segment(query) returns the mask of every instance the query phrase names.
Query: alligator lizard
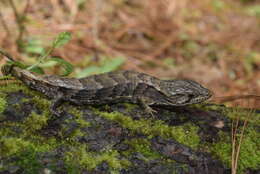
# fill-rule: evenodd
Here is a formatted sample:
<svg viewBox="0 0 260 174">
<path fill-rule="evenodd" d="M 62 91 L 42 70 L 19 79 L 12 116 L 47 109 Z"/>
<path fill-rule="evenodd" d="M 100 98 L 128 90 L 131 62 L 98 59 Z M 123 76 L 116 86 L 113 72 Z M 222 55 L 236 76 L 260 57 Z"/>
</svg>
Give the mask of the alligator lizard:
<svg viewBox="0 0 260 174">
<path fill-rule="evenodd" d="M 92 105 L 112 103 L 127 102 L 139 104 L 141 106 L 148 112 L 152 114 L 153 110 L 150 106 L 157 105 L 177 106 L 181 106 L 203 102 L 204 101 L 211 97 L 212 93 L 207 89 L 196 82 L 191 80 L 162 80 L 146 74 L 132 71 L 123 71 L 111 72 L 97 75 L 93 75 L 88 77 L 79 79 L 75 78 L 69 78 L 52 75 L 41 76 L 15 66 L 6 65 L 1 68 L 4 75 L 10 74 L 18 79 L 19 79 L 29 87 L 42 93 L 53 100 L 50 109 L 51 112 L 56 115 L 61 115 L 57 108 L 64 102 L 70 102 L 77 105 Z"/>
</svg>

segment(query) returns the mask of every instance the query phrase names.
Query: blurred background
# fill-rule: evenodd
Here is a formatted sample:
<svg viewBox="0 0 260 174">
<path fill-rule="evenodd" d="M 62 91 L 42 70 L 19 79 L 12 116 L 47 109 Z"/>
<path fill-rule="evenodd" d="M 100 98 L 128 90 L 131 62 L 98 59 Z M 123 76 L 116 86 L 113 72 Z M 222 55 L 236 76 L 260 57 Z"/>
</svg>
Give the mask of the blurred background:
<svg viewBox="0 0 260 174">
<path fill-rule="evenodd" d="M 84 77 L 92 74 L 120 69 L 134 70 L 147 73 L 163 79 L 188 78 L 199 82 L 213 91 L 217 97 L 224 96 L 248 94 L 260 94 L 260 2 L 256 0 L 0 0 L 0 47 L 7 51 L 17 59 L 30 64 L 34 63 L 41 53 L 51 45 L 52 41 L 60 32 L 67 31 L 72 32 L 72 38 L 70 42 L 61 48 L 55 50 L 52 55 L 61 57 L 75 66 L 75 70 L 71 76 L 78 77 Z M 51 74 L 56 73 L 58 69 L 55 64 L 45 64 Z M 0 59 L 0 65 L 4 64 L 6 60 Z M 253 107 L 259 107 L 259 102 Z"/>
</svg>

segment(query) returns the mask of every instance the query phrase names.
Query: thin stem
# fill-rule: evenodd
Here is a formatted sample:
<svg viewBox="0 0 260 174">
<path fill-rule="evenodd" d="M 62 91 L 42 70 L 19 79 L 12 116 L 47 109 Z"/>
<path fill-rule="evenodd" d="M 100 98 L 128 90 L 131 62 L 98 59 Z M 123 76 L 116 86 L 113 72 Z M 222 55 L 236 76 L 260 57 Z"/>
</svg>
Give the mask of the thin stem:
<svg viewBox="0 0 260 174">
<path fill-rule="evenodd" d="M 237 150 L 236 137 L 238 130 L 239 120 L 239 116 L 236 120 L 236 122 L 235 127 L 233 123 L 232 125 L 232 133 L 233 131 L 232 140 L 232 159 L 231 164 L 232 162 L 232 169 L 231 167 L 232 173 L 232 174 L 236 174 L 236 156 Z"/>
<path fill-rule="evenodd" d="M 244 134 L 246 128 L 249 118 L 253 113 L 253 109 L 251 109 L 247 114 L 246 120 L 244 121 L 242 129 L 241 134 L 239 141 L 238 148 L 237 146 L 237 151 L 235 161 L 235 168 L 237 171 L 237 167 L 240 151 L 241 147 Z"/>
<path fill-rule="evenodd" d="M 44 58 L 45 59 L 54 51 L 55 47 L 53 45 L 46 53 L 39 57 L 39 61 L 26 69 L 29 70 L 30 70 L 34 68 L 44 62 Z"/>
<path fill-rule="evenodd" d="M 235 154 L 235 150 L 233 149 L 235 149 L 234 140 L 234 120 L 232 120 L 231 136 L 232 151 L 231 160 L 231 166 L 232 174 L 233 174 L 234 163 L 234 159 L 235 155 L 233 154 Z"/>
</svg>

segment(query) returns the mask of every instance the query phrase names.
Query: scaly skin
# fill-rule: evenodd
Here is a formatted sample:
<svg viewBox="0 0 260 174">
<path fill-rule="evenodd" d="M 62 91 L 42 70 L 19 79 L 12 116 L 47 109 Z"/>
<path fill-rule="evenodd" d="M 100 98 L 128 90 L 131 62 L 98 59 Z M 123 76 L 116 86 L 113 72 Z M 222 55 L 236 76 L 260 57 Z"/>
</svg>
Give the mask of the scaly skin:
<svg viewBox="0 0 260 174">
<path fill-rule="evenodd" d="M 36 75 L 28 71 L 14 66 L 6 65 L 1 69 L 4 75 L 10 74 L 23 82 L 31 88 L 40 92 L 53 99 L 53 101 L 50 109 L 53 114 L 60 115 L 57 109 L 64 101 L 68 101 L 77 105 L 92 105 L 124 102 L 128 102 L 140 104 L 146 111 L 150 113 L 154 112 L 150 106 L 156 105 L 177 106 L 181 106 L 203 102 L 204 101 L 211 97 L 212 93 L 207 89 L 196 82 L 191 80 L 161 80 L 146 74 L 132 71 L 120 71 L 101 74 L 79 79 L 73 78 L 68 78 L 56 76 L 42 76 Z"/>
</svg>

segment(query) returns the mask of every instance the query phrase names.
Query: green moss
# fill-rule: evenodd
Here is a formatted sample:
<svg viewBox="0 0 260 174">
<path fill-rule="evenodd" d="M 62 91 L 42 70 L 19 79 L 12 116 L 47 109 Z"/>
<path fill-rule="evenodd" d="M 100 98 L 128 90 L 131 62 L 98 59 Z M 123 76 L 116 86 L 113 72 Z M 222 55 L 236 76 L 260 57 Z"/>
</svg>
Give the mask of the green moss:
<svg viewBox="0 0 260 174">
<path fill-rule="evenodd" d="M 45 106 L 47 102 L 47 105 L 49 105 L 49 101 L 44 98 L 43 96 L 44 95 L 40 93 L 27 87 L 27 86 L 21 83 L 8 83 L 8 84 L 0 86 L 0 91 L 5 94 L 8 93 L 12 92 L 21 91 L 27 95 L 32 96 L 33 96 L 33 101 L 37 102 L 37 104 L 42 104 L 42 106 Z M 22 100 L 26 100 L 28 99 L 24 99 Z"/>
<path fill-rule="evenodd" d="M 7 164 L 1 168 L 0 166 L 0 171 L 3 170 L 9 166 L 18 166 L 18 167 L 23 169 L 24 173 L 33 174 L 38 172 L 41 167 L 42 169 L 42 167 L 38 159 L 38 157 L 39 153 L 48 152 L 58 146 L 58 144 L 54 138 L 52 138 L 46 139 L 46 138 L 31 134 L 28 134 L 28 132 L 24 130 L 22 131 L 18 134 L 14 132 L 13 133 L 11 128 L 2 127 L 1 125 L 0 132 L 0 156 L 4 157 L 9 158 L 15 157 L 17 159 L 13 162 Z M 22 122 L 21 125 L 17 124 L 17 126 L 22 126 Z"/>
<path fill-rule="evenodd" d="M 9 83 L 10 84 L 0 86 L 1 91 L 5 93 L 8 93 L 21 90 L 27 93 L 32 93 L 30 89 L 24 85 L 23 84 Z"/>
<path fill-rule="evenodd" d="M 0 76 L 0 80 L 5 80 L 14 79 L 14 77 L 10 75 L 6 75 L 4 76 Z"/>
<path fill-rule="evenodd" d="M 27 98 L 22 98 L 21 101 L 21 103 L 26 103 L 30 102 L 31 99 Z"/>
<path fill-rule="evenodd" d="M 1 146 L 0 151 L 1 156 L 9 156 L 21 151 L 30 145 L 30 142 L 28 141 L 23 140 L 22 138 L 6 137 L 1 137 L 0 142 Z"/>
<path fill-rule="evenodd" d="M 47 124 L 49 116 L 48 110 L 42 109 L 45 107 L 49 107 L 49 102 L 45 99 L 39 97 L 40 94 L 36 92 L 31 90 L 22 84 L 10 83 L 6 85 L 0 86 L 1 93 L 0 95 L 1 97 L 5 94 L 18 91 L 22 91 L 29 96 L 33 96 L 30 100 L 24 97 L 22 102 L 26 102 L 31 101 L 37 105 L 43 112 L 42 114 L 37 114 L 33 112 L 21 122 L 5 122 L 1 125 L 0 130 L 0 156 L 4 157 L 9 158 L 15 157 L 17 160 L 13 162 L 6 165 L 5 167 L 8 167 L 8 165 L 12 165 L 17 166 L 23 169 L 25 173 L 33 174 L 39 172 L 39 169 L 42 167 L 40 163 L 37 158 L 38 158 L 39 153 L 47 152 L 54 148 L 58 146 L 58 144 L 55 139 L 49 138 L 47 139 L 36 133 L 40 129 Z"/>
<path fill-rule="evenodd" d="M 239 170 L 243 171 L 244 169 L 248 168 L 255 169 L 259 169 L 260 167 L 260 153 L 259 149 L 260 145 L 260 140 L 259 133 L 258 133 L 254 130 L 249 128 L 246 136 L 245 136 L 241 146 L 240 158 L 239 165 Z"/>
<path fill-rule="evenodd" d="M 7 103 L 5 99 L 5 97 L 1 97 L 0 95 L 0 114 L 5 110 Z"/>
<path fill-rule="evenodd" d="M 248 125 L 246 128 L 244 133 L 240 151 L 238 163 L 238 173 L 242 174 L 248 168 L 255 169 L 259 169 L 260 165 L 260 154 L 259 150 L 260 144 L 260 138 L 256 131 L 254 127 L 260 125 L 260 114 L 255 113 L 254 110 L 247 110 L 243 108 L 236 107 L 232 108 L 226 107 L 221 107 L 218 105 L 212 105 L 208 106 L 203 106 L 202 109 L 205 110 L 215 110 L 221 112 L 225 115 L 231 120 L 238 120 L 242 123 L 247 120 Z M 206 146 L 205 149 L 207 148 L 211 153 L 219 158 L 227 167 L 231 168 L 232 149 L 231 134 L 230 132 L 226 133 L 227 132 L 219 132 L 220 139 L 218 143 L 211 144 Z M 237 143 L 238 145 L 239 137 L 242 135 L 239 133 L 236 136 L 238 140 Z M 238 132 L 240 132 L 242 128 L 240 127 Z"/>
<path fill-rule="evenodd" d="M 172 127 L 166 124 L 164 124 L 164 122 L 160 120 L 150 120 L 142 119 L 137 121 L 118 112 L 106 113 L 108 112 L 102 112 L 96 111 L 98 115 L 105 117 L 105 118 L 116 122 L 120 124 L 124 127 L 136 132 L 142 133 L 149 136 L 149 137 L 160 136 L 166 138 L 172 138 L 179 142 L 196 149 L 198 147 L 200 140 L 199 136 L 197 135 L 198 127 L 191 123 L 188 123 L 181 126 L 176 126 Z"/>
<path fill-rule="evenodd" d="M 1 86 L 0 89 L 3 94 L 18 91 L 23 91 L 27 96 L 33 96 L 29 99 L 22 99 L 22 102 L 31 102 L 43 112 L 40 114 L 33 112 L 21 122 L 5 122 L 0 128 L 0 144 L 2 148 L 0 150 L 0 155 L 8 158 L 13 157 L 18 158 L 14 165 L 21 167 L 26 173 L 37 173 L 43 167 L 38 160 L 39 154 L 40 153 L 49 151 L 61 145 L 69 146 L 69 149 L 65 156 L 68 171 L 75 173 L 80 173 L 79 166 L 83 168 L 92 169 L 101 163 L 106 162 L 110 166 L 111 172 L 117 173 L 119 169 L 129 166 L 130 162 L 124 159 L 121 159 L 118 152 L 113 150 L 107 150 L 101 153 L 88 152 L 85 145 L 75 145 L 76 141 L 75 137 L 86 135 L 80 130 L 90 125 L 91 124 L 84 119 L 82 112 L 78 110 L 74 107 L 70 107 L 69 111 L 74 116 L 68 120 L 68 124 L 75 122 L 76 124 L 75 130 L 72 130 L 70 135 L 66 135 L 66 138 L 61 138 L 58 143 L 54 138 L 47 138 L 35 133 L 47 125 L 47 121 L 51 116 L 49 110 L 50 102 L 40 94 L 22 85 L 12 84 L 8 84 L 5 86 Z M 65 123 L 61 133 L 63 136 L 67 123 Z M 18 129 L 19 134 L 16 133 Z"/>
<path fill-rule="evenodd" d="M 7 105 L 6 96 L 6 94 L 5 93 L 1 91 L 0 94 L 0 115 L 3 111 L 4 112 L 5 109 Z M 1 90 L 1 86 L 0 84 L 0 88 Z"/>
<path fill-rule="evenodd" d="M 151 144 L 149 140 L 140 138 L 134 138 L 136 139 L 126 140 L 125 143 L 127 144 L 131 147 L 129 151 L 124 152 L 124 155 L 128 156 L 128 155 L 132 153 L 137 152 L 141 153 L 144 157 L 144 160 L 151 161 L 149 160 L 157 159 L 163 157 L 157 152 L 152 150 L 151 148 Z"/>
<path fill-rule="evenodd" d="M 258 125 L 260 124 L 260 114 L 255 112 L 254 112 L 253 108 L 251 111 L 250 109 L 246 110 L 245 108 L 234 107 L 236 108 L 229 108 L 225 109 L 224 113 L 231 119 L 234 120 L 234 119 L 238 119 L 242 121 L 247 121 L 251 123 L 249 124 Z"/>
<path fill-rule="evenodd" d="M 34 150 L 36 149 L 30 148 L 32 149 L 28 148 L 26 150 L 18 154 L 17 153 L 18 160 L 14 164 L 18 166 L 23 169 L 23 172 L 29 174 L 33 174 L 37 173 L 42 169 L 44 168 L 43 164 L 41 164 L 39 160 L 37 158 L 37 151 Z"/>
<path fill-rule="evenodd" d="M 80 127 L 77 127 L 79 126 L 73 128 L 64 124 L 59 132 L 59 135 L 62 139 L 63 140 L 67 143 L 72 144 L 77 141 L 79 137 L 81 137 L 85 135 L 85 133 L 81 131 Z"/>
<path fill-rule="evenodd" d="M 244 133 L 240 151 L 238 163 L 238 172 L 242 174 L 247 168 L 255 169 L 259 169 L 260 163 L 260 153 L 259 149 L 260 145 L 260 140 L 259 133 L 252 127 L 247 127 L 245 133 Z M 226 165 L 226 166 L 231 167 L 232 145 L 230 135 L 230 133 L 228 133 L 220 132 L 220 139 L 219 143 L 217 143 L 210 145 L 210 151 L 215 155 L 221 159 Z M 241 134 L 236 135 L 238 139 L 240 138 Z"/>
<path fill-rule="evenodd" d="M 72 142 L 77 141 L 78 137 L 82 137 L 82 136 L 86 135 L 86 132 L 82 132 L 82 128 L 86 128 L 86 127 L 90 126 L 90 123 L 86 121 L 83 117 L 83 113 L 79 110 L 77 108 L 73 107 L 69 106 L 71 107 L 68 107 L 69 112 L 74 116 L 72 118 L 66 119 L 64 124 L 62 124 L 62 127 L 59 133 L 60 137 L 65 138 L 67 142 Z"/>
<path fill-rule="evenodd" d="M 73 114 L 76 122 L 77 123 L 81 126 L 79 127 L 83 127 L 82 128 L 90 126 L 90 123 L 86 121 L 83 117 L 83 115 L 82 111 L 79 110 L 74 107 L 71 107 L 69 110 L 70 113 Z"/>
<path fill-rule="evenodd" d="M 0 86 L 0 92 L 1 90 L 0 97 L 2 97 L 1 93 L 2 94 L 6 95 L 8 93 L 19 91 L 21 91 L 27 95 L 32 97 L 31 99 L 23 98 L 22 101 L 23 103 L 29 101 L 33 102 L 34 103 L 43 111 L 44 111 L 43 115 L 48 114 L 49 114 L 49 111 L 50 101 L 45 98 L 44 98 L 42 94 L 36 91 L 30 89 L 26 86 L 22 84 L 10 83 L 9 83 L 6 85 Z M 1 107 L 1 103 L 0 101 L 0 105 Z"/>
<path fill-rule="evenodd" d="M 75 166 L 80 166 L 89 170 L 91 170 L 95 168 L 95 167 L 103 162 L 105 162 L 109 165 L 110 169 L 114 171 L 119 170 L 126 167 L 130 165 L 130 161 L 123 159 L 119 159 L 119 154 L 117 151 L 113 150 L 108 150 L 101 153 L 88 152 L 85 144 L 81 145 L 80 145 L 72 147 L 70 151 L 66 152 L 65 159 L 66 164 L 68 169 L 72 171 Z"/>
<path fill-rule="evenodd" d="M 41 152 L 52 149 L 54 147 L 57 145 L 56 140 L 52 139 L 49 139 L 48 142 L 42 143 L 44 142 L 34 141 L 32 137 L 32 139 L 24 138 L 23 136 L 17 137 L 12 137 L 5 135 L 7 136 L 1 136 L 0 141 L 1 146 L 0 153 L 3 156 L 7 156 L 16 155 L 26 150 L 27 149 L 33 149 L 36 151 Z"/>
<path fill-rule="evenodd" d="M 40 168 L 43 168 L 38 159 L 37 158 L 39 153 L 46 152 L 50 151 L 54 146 L 53 145 L 54 141 L 48 139 L 48 143 L 40 143 L 34 142 L 30 140 L 25 140 L 25 138 L 15 137 L 6 137 L 8 136 L 2 137 L 1 135 L 0 142 L 1 147 L 0 150 L 0 156 L 5 157 L 15 157 L 16 159 L 15 161 L 6 165 L 2 168 L 0 170 L 5 170 L 5 167 L 8 168 L 8 166 L 13 165 L 23 169 L 24 173 L 33 174 L 38 172 Z"/>
<path fill-rule="evenodd" d="M 226 107 L 221 105 L 210 103 L 211 104 L 206 105 L 208 104 L 193 104 L 188 107 L 190 107 L 205 111 L 216 111 L 221 112 L 226 110 Z"/>
<path fill-rule="evenodd" d="M 48 118 L 47 114 L 40 114 L 42 115 L 37 114 L 34 112 L 32 112 L 29 117 L 26 118 L 23 122 L 23 126 L 22 126 L 24 130 L 28 131 L 29 133 L 33 133 L 35 131 L 39 130 L 46 125 L 47 125 L 47 122 L 49 118 Z"/>
<path fill-rule="evenodd" d="M 44 111 L 44 115 L 47 114 L 45 115 L 50 115 L 50 110 L 49 110 L 51 103 L 52 102 L 43 97 L 38 95 L 34 95 L 34 96 L 31 100 L 31 102 L 35 103 L 37 107 L 43 111 Z"/>
<path fill-rule="evenodd" d="M 54 144 L 57 141 L 48 140 L 48 143 L 41 143 L 33 142 L 29 140 L 25 140 L 24 138 L 8 137 L 1 137 L 0 141 L 1 147 L 0 152 L 1 156 L 6 157 L 10 157 L 14 156 L 17 160 L 10 164 L 8 164 L 4 167 L 8 167 L 8 165 L 14 165 L 19 167 L 23 169 L 25 174 L 26 173 L 31 174 L 38 173 L 40 168 L 44 168 L 38 159 L 38 158 L 39 153 L 46 152 L 47 152 L 51 150 L 55 147 Z M 4 170 L 4 168 L 1 169 Z"/>
<path fill-rule="evenodd" d="M 199 109 L 205 111 L 216 111 L 221 113 L 224 115 L 225 115 L 231 119 L 235 119 L 238 118 L 241 120 L 247 120 L 247 121 L 252 123 L 256 125 L 259 125 L 260 123 L 260 114 L 255 113 L 254 110 L 237 107 L 227 107 L 223 105 L 213 104 L 207 105 L 195 104 L 191 106 L 191 107 Z M 247 119 L 249 115 L 250 119 Z"/>
<path fill-rule="evenodd" d="M 139 106 L 135 105 L 137 104 L 128 103 L 124 103 L 125 108 L 126 106 L 126 111 L 129 112 L 130 112 Z"/>
</svg>

